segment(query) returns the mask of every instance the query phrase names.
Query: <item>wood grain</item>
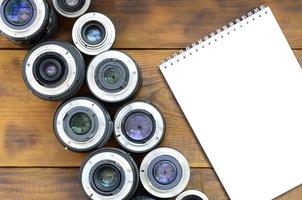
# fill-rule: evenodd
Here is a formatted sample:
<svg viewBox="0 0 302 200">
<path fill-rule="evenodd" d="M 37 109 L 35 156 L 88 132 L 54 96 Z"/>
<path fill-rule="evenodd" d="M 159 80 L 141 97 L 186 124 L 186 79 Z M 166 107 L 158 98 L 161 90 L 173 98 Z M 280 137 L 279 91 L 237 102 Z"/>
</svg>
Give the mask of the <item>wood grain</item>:
<svg viewBox="0 0 302 200">
<path fill-rule="evenodd" d="M 182 48 L 189 44 L 214 31 L 218 28 L 256 8 L 263 4 L 271 7 L 280 25 L 288 39 L 292 48 L 302 48 L 302 26 L 301 19 L 302 1 L 296 0 L 226 0 L 191 0 L 189 4 L 187 0 L 178 0 L 174 1 L 168 0 L 151 0 L 147 1 L 135 0 L 128 1 L 122 0 L 98 0 L 93 2 L 90 11 L 95 11 L 103 13 L 109 16 L 115 24 L 117 31 L 117 39 L 114 48 Z M 75 20 L 66 19 L 60 18 L 60 28 L 55 38 L 71 41 L 71 30 Z M 1 37 L 0 42 L 0 48 L 21 48 L 9 42 L 5 38 Z"/>
<path fill-rule="evenodd" d="M 195 189 L 203 191 L 208 195 L 210 200 L 225 200 L 229 199 L 196 139 L 160 73 L 158 67 L 160 60 L 173 54 L 175 49 L 180 49 L 214 31 L 221 26 L 263 4 L 270 6 L 287 38 L 298 59 L 302 64 L 302 1 L 298 0 L 190 0 L 133 0 L 129 1 L 121 0 L 93 0 L 90 10 L 103 13 L 112 19 L 117 29 L 117 37 L 114 48 L 123 49 L 135 59 L 141 67 L 143 75 L 143 88 L 135 99 L 144 99 L 154 102 L 162 110 L 167 122 L 167 133 L 161 146 L 170 146 L 179 150 L 189 159 L 192 175 L 188 189 Z M 85 199 L 78 182 L 78 168 L 86 154 L 79 154 L 67 151 L 55 139 L 52 128 L 53 115 L 60 102 L 48 102 L 38 99 L 28 92 L 23 83 L 21 72 L 22 61 L 25 54 L 24 47 L 15 45 L 3 37 L 0 37 L 0 191 L 0 199 L 11 200 L 43 200 L 64 199 L 81 200 Z M 57 34 L 53 38 L 71 42 L 71 30 L 75 19 L 67 19 L 59 16 L 60 27 Z M 275 200 L 302 200 L 302 185 L 286 194 Z M 85 84 L 78 95 L 91 96 Z M 105 105 L 113 116 L 117 106 Z M 112 137 L 107 146 L 119 147 Z M 143 157 L 134 155 L 137 161 Z"/>
<path fill-rule="evenodd" d="M 85 154 L 79 154 L 67 151 L 58 143 L 54 136 L 52 126 L 53 115 L 60 102 L 49 102 L 41 100 L 30 94 L 24 85 L 21 74 L 21 66 L 25 51 L 22 50 L 14 51 L 1 50 L 0 53 L 1 57 L 0 62 L 0 144 L 0 166 L 79 166 Z M 181 151 L 189 160 L 191 167 L 209 167 L 210 165 L 207 159 L 185 119 L 174 98 L 158 69 L 158 61 L 174 52 L 167 50 L 130 50 L 126 52 L 131 55 L 139 64 L 142 70 L 143 78 L 143 86 L 139 94 L 136 99 L 142 99 L 151 101 L 158 105 L 164 115 L 167 122 L 167 130 L 162 146 L 168 146 L 173 147 Z M 85 85 L 80 93 L 81 95 L 92 96 Z M 107 146 L 118 146 L 113 137 Z M 301 62 L 302 60 L 302 51 L 294 51 Z M 113 115 L 116 108 L 106 105 Z"/>
<path fill-rule="evenodd" d="M 43 200 L 64 199 L 81 200 L 86 199 L 80 187 L 78 175 L 80 169 L 76 168 L 27 168 L 0 168 L 0 199 L 11 200 L 37 200 L 35 199 Z M 229 199 L 212 169 L 191 169 L 192 174 L 190 182 L 187 189 L 193 189 L 203 191 L 208 196 L 210 200 L 227 200 Z M 302 187 L 297 187 L 297 188 L 278 198 L 275 200 L 297 200 L 301 199 L 302 193 Z"/>
</svg>

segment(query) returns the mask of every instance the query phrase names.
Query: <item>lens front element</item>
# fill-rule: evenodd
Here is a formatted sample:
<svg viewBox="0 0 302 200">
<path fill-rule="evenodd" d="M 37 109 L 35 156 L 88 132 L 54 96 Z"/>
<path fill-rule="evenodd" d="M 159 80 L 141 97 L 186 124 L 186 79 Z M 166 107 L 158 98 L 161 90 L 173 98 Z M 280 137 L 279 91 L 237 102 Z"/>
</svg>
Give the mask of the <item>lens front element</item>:
<svg viewBox="0 0 302 200">
<path fill-rule="evenodd" d="M 26 24 L 30 21 L 33 16 L 33 7 L 31 3 L 27 0 L 9 0 L 4 9 L 5 13 L 5 16 L 9 23 L 16 26 L 22 26 Z"/>
<path fill-rule="evenodd" d="M 87 114 L 83 113 L 78 113 L 71 117 L 70 125 L 72 130 L 75 134 L 82 135 L 86 134 L 91 128 L 91 120 Z"/>
<path fill-rule="evenodd" d="M 142 141 L 147 139 L 152 136 L 154 124 L 154 121 L 151 116 L 146 114 L 147 113 L 139 112 L 135 112 L 131 114 L 130 114 L 125 121 L 124 127 L 125 125 L 125 131 L 127 135 L 131 140 L 138 141 Z"/>
<path fill-rule="evenodd" d="M 153 175 L 156 181 L 160 184 L 167 185 L 173 183 L 173 181 L 175 181 L 177 174 L 177 170 L 175 166 L 172 162 L 168 161 L 160 161 L 160 162 L 156 164 L 153 170 Z"/>
<path fill-rule="evenodd" d="M 117 168 L 112 165 L 104 165 L 97 169 L 94 175 L 94 182 L 97 187 L 102 191 L 105 192 L 109 192 L 113 191 L 120 185 L 121 181 L 121 175 L 118 170 Z"/>
</svg>

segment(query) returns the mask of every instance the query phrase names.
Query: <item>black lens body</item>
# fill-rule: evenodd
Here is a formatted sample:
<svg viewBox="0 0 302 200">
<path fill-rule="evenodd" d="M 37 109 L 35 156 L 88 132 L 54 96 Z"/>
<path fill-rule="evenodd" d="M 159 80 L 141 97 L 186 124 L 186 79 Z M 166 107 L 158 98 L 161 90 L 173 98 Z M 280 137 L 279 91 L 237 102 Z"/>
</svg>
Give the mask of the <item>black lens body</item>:
<svg viewBox="0 0 302 200">
<path fill-rule="evenodd" d="M 195 195 L 189 195 L 183 198 L 181 199 L 184 200 L 204 200 L 200 197 Z"/>
<path fill-rule="evenodd" d="M 23 65 L 23 75 L 24 81 L 29 90 L 34 94 L 40 98 L 53 101 L 66 99 L 74 95 L 78 91 L 84 80 L 85 76 L 85 65 L 84 60 L 81 54 L 75 47 L 68 43 L 59 41 L 47 41 L 36 46 L 29 51 L 24 60 Z M 66 88 L 60 93 L 55 92 L 60 89 L 63 85 Z M 69 78 L 71 77 L 70 73 L 74 73 L 73 79 Z M 51 90 L 51 92 L 46 92 L 47 90 Z M 56 52 L 60 50 L 63 52 Z M 72 65 L 69 63 L 73 63 Z"/>
<path fill-rule="evenodd" d="M 2 31 L 2 34 L 6 37 L 11 41 L 17 44 L 31 45 L 42 41 L 48 38 L 55 33 L 58 27 L 58 22 L 56 14 L 53 8 L 49 4 L 46 0 L 42 0 L 45 7 L 45 11 L 44 16 L 38 16 L 44 18 L 43 22 L 39 26 L 37 30 L 31 34 L 24 37 L 17 37 L 18 31 L 22 30 L 26 30 L 27 28 L 31 29 L 30 25 L 37 19 L 37 11 L 41 5 L 37 6 L 33 0 L 26 0 L 32 4 L 31 15 L 30 20 L 26 23 L 15 23 L 8 17 L 9 9 L 7 6 L 12 0 L 5 0 L 1 5 L 0 9 L 1 13 L 0 17 L 5 26 Z M 15 34 L 8 34 L 5 27 L 9 27 L 10 29 L 15 30 Z"/>
<path fill-rule="evenodd" d="M 102 200 L 105 195 L 108 199 L 112 200 L 115 198 L 112 196 L 117 196 L 130 184 L 132 185 L 126 196 L 117 198 L 124 200 L 129 199 L 136 191 L 139 181 L 139 174 L 137 166 L 135 162 L 131 156 L 127 153 L 121 150 L 113 148 L 103 148 L 96 151 L 89 155 L 84 161 L 81 167 L 80 171 L 80 175 L 81 185 L 86 194 L 88 198 L 92 200 L 91 195 L 87 194 L 85 188 L 88 187 L 92 189 L 95 194 L 97 195 L 93 195 L 93 200 Z M 120 156 L 126 160 L 121 163 L 119 159 L 115 159 L 114 155 Z M 112 154 L 112 158 L 107 160 L 105 154 Z M 134 176 L 130 178 L 134 181 L 129 182 L 129 175 L 129 171 L 131 171 L 132 176 Z M 130 168 L 125 168 L 125 161 L 127 162 L 126 166 L 130 165 Z M 86 171 L 86 169 L 89 164 L 89 171 Z M 91 160 L 93 157 L 93 165 Z M 98 156 L 99 161 L 96 160 Z M 99 197 L 95 196 L 100 195 Z"/>
</svg>

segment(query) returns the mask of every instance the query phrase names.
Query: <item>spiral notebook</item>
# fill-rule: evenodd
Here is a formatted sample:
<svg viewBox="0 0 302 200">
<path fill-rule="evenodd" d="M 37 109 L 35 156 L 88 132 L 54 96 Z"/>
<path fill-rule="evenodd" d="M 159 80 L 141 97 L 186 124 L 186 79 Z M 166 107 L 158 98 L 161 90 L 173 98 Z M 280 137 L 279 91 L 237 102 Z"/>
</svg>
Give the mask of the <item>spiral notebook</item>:
<svg viewBox="0 0 302 200">
<path fill-rule="evenodd" d="M 225 26 L 172 57 L 164 61 L 160 66 L 161 71 L 200 143 L 216 172 L 230 198 L 234 200 L 271 200 L 297 186 L 302 183 L 302 71 L 296 58 L 269 7 L 261 7 L 234 21 Z"/>
</svg>

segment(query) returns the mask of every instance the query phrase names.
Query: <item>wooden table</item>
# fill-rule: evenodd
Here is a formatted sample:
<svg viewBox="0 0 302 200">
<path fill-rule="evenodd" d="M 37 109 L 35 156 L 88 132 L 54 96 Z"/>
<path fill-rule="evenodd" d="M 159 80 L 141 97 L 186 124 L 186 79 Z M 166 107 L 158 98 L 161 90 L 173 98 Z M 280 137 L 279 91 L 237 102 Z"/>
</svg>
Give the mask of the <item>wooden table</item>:
<svg viewBox="0 0 302 200">
<path fill-rule="evenodd" d="M 188 159 L 192 168 L 192 175 L 188 189 L 197 189 L 206 193 L 211 200 L 224 200 L 228 198 L 205 155 L 195 138 L 159 71 L 158 67 L 160 60 L 215 30 L 219 27 L 257 7 L 263 4 L 270 6 L 279 22 L 298 58 L 302 61 L 302 1 L 297 0 L 173 0 L 94 0 L 90 10 L 100 12 L 109 16 L 115 24 L 117 29 L 117 38 L 114 48 L 125 51 L 131 55 L 140 65 L 143 75 L 143 87 L 136 99 L 148 99 L 160 107 L 167 121 L 167 131 L 162 146 L 169 146 L 180 150 Z M 52 126 L 53 115 L 60 102 L 47 102 L 39 99 L 29 93 L 23 83 L 21 72 L 21 66 L 26 50 L 9 42 L 4 38 L 0 38 L 0 168 L 0 199 L 29 200 L 44 199 L 51 200 L 70 199 L 75 200 L 85 199 L 78 182 L 78 175 L 79 167 L 85 155 L 66 151 L 57 141 L 53 133 Z M 71 28 L 75 20 L 60 18 L 60 30 L 55 38 L 71 42 Z M 277 199 L 279 200 L 302 200 L 302 187 L 299 187 Z M 85 85 L 78 95 L 90 95 Z M 113 139 L 107 146 L 118 146 Z"/>
</svg>

